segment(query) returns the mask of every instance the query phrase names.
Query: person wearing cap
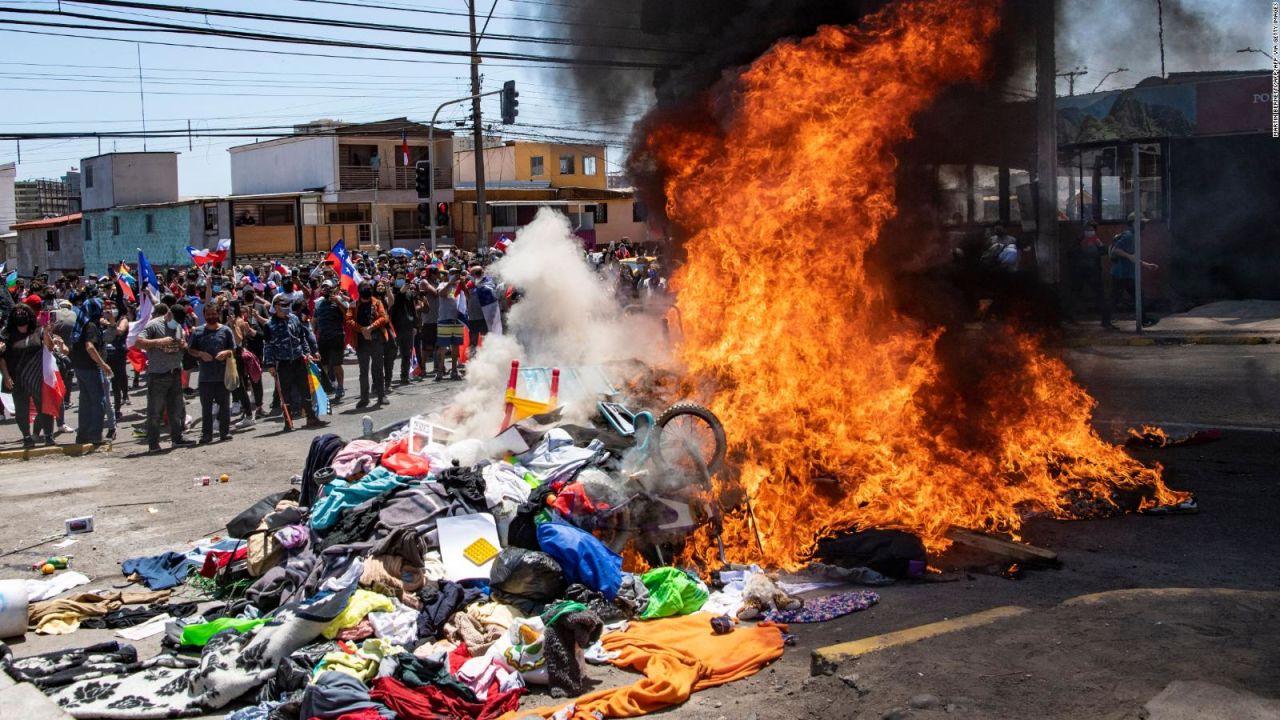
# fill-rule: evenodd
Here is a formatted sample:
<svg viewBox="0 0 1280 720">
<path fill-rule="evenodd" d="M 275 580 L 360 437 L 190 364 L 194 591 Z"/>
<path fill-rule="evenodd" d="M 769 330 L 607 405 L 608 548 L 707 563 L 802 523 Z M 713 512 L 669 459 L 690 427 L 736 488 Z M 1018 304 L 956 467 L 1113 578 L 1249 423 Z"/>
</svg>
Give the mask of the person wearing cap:
<svg viewBox="0 0 1280 720">
<path fill-rule="evenodd" d="M 1108 252 L 1111 260 L 1111 278 L 1113 290 L 1110 301 L 1103 303 L 1105 307 L 1102 326 L 1108 329 L 1114 329 L 1111 319 L 1112 305 L 1119 295 L 1119 291 L 1126 291 L 1130 298 L 1137 298 L 1135 265 L 1136 259 L 1135 235 L 1134 231 L 1136 216 L 1133 212 L 1128 215 L 1129 226 L 1114 238 Z M 1156 319 L 1147 317 L 1145 299 L 1136 320 L 1140 327 L 1148 327 L 1157 323 Z M 1143 269 L 1155 271 L 1159 269 L 1156 264 L 1143 261 L 1142 265 Z M 1142 228 L 1146 226 L 1150 219 L 1144 214 L 1141 219 Z"/>
<path fill-rule="evenodd" d="M 292 431 L 299 410 L 307 417 L 306 428 L 326 427 L 328 423 L 318 418 L 310 401 L 307 363 L 317 356 L 318 350 L 310 334 L 299 319 L 291 311 L 291 301 L 285 294 L 281 293 L 272 298 L 273 315 L 264 329 L 265 337 L 263 367 L 271 372 L 276 384 L 285 413 L 285 432 Z"/>
</svg>

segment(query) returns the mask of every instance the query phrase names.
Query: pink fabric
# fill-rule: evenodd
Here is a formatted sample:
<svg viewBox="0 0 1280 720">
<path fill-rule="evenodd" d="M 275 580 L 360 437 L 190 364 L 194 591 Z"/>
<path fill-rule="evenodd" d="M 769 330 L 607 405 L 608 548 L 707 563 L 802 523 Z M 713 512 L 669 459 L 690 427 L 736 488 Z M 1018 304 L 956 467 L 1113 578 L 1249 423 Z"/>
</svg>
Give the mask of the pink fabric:
<svg viewBox="0 0 1280 720">
<path fill-rule="evenodd" d="M 339 451 L 330 465 L 337 476 L 346 479 L 358 474 L 368 473 L 378 466 L 378 462 L 385 450 L 385 444 L 363 439 L 358 439 L 350 442 Z"/>
</svg>

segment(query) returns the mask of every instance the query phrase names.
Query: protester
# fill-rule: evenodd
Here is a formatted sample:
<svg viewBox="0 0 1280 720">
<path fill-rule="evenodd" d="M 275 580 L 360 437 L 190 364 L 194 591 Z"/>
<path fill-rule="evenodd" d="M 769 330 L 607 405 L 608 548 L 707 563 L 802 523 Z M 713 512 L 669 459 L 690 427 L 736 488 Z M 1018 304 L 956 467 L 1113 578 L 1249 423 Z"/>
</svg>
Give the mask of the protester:
<svg viewBox="0 0 1280 720">
<path fill-rule="evenodd" d="M 118 421 L 122 416 L 122 406 L 131 404 L 129 393 L 127 370 L 127 340 L 129 321 L 127 313 L 118 311 L 120 307 L 116 302 L 108 301 L 104 308 L 103 342 L 106 360 L 112 371 L 110 378 L 111 405 L 114 409 L 113 416 Z M 114 429 L 114 423 L 108 426 Z"/>
<path fill-rule="evenodd" d="M 463 325 L 460 319 L 456 299 L 464 281 L 451 272 L 449 278 L 435 289 L 438 300 L 436 355 L 436 367 L 435 382 L 444 381 L 444 353 L 448 352 L 451 365 L 451 380 L 460 380 L 459 363 L 459 350 L 463 341 Z"/>
<path fill-rule="evenodd" d="M 223 442 L 231 439 L 230 416 L 230 395 L 225 383 L 226 362 L 233 359 L 235 345 L 234 332 L 220 321 L 220 310 L 212 303 L 204 305 L 203 310 L 205 325 L 195 330 L 192 334 L 187 352 L 199 361 L 199 394 L 202 412 L 200 444 L 207 444 L 213 441 L 213 411 L 216 404 L 218 415 L 219 437 Z"/>
<path fill-rule="evenodd" d="M 182 436 L 185 423 L 185 407 L 181 382 L 182 358 L 187 346 L 181 324 L 174 316 L 170 306 L 162 302 L 155 309 L 153 317 L 146 325 L 137 340 L 137 347 L 147 352 L 147 411 L 146 434 L 149 454 L 162 451 L 159 442 L 161 421 L 167 415 L 173 449 L 196 444 Z"/>
<path fill-rule="evenodd" d="M 483 278 L 483 268 L 477 265 L 469 267 L 467 280 L 464 288 L 466 312 L 465 319 L 468 331 L 468 358 L 478 348 L 483 336 L 489 332 L 488 326 L 483 313 L 483 303 L 479 291 Z"/>
<path fill-rule="evenodd" d="M 439 311 L 439 301 L 438 286 L 440 281 L 438 269 L 433 266 L 426 271 L 424 279 L 418 281 L 419 313 L 420 323 L 418 335 L 418 356 L 420 365 L 419 370 L 420 374 L 425 374 L 425 363 L 429 357 L 433 364 L 433 374 L 440 374 L 441 366 L 436 352 L 437 322 Z"/>
<path fill-rule="evenodd" d="M 307 363 L 318 357 L 318 351 L 311 336 L 299 318 L 292 313 L 290 300 L 286 295 L 280 294 L 273 298 L 273 315 L 264 329 L 266 337 L 264 347 L 263 367 L 272 372 L 285 416 L 285 432 L 295 430 L 295 419 L 300 411 L 306 415 L 306 428 L 325 427 L 328 423 L 318 418 L 312 406 L 307 378 Z"/>
<path fill-rule="evenodd" d="M 53 445 L 53 418 L 42 405 L 43 374 L 42 369 L 43 352 L 47 342 L 51 342 L 51 331 L 37 327 L 35 312 L 27 304 L 21 303 L 14 306 L 5 325 L 2 337 L 3 351 L 0 355 L 0 373 L 3 377 L 3 389 L 13 395 L 17 423 L 25 449 L 34 447 L 38 437 L 43 439 L 46 445 Z M 29 409 L 34 406 L 36 412 L 33 435 Z"/>
<path fill-rule="evenodd" d="M 395 342 L 400 361 L 399 385 L 407 385 L 410 381 L 410 373 L 416 337 L 416 316 L 417 292 L 415 287 L 408 284 L 407 274 L 405 270 L 397 269 L 394 274 L 389 313 L 390 322 L 395 334 Z M 388 385 L 390 379 L 387 372 Z M 421 355 L 418 362 L 422 362 Z"/>
<path fill-rule="evenodd" d="M 368 407 L 370 400 L 370 379 L 376 392 L 378 405 L 386 404 L 386 392 L 383 359 L 387 328 L 389 323 L 388 317 L 381 301 L 374 296 L 374 288 L 368 282 L 359 286 L 359 299 L 347 311 L 347 327 L 354 339 L 359 368 L 360 399 L 355 407 L 360 408 Z"/>
<path fill-rule="evenodd" d="M 321 285 L 320 296 L 315 305 L 313 320 L 319 348 L 321 370 L 335 389 L 333 401 L 340 402 L 345 395 L 343 360 L 346 346 L 346 332 L 345 328 L 347 305 L 345 294 L 338 290 L 332 281 L 325 280 Z"/>
<path fill-rule="evenodd" d="M 1136 257 L 1134 226 L 1137 221 L 1134 214 L 1130 213 L 1128 227 L 1114 238 L 1108 253 L 1111 259 L 1112 303 L 1120 297 L 1121 291 L 1125 292 L 1131 300 L 1137 298 L 1135 265 Z M 1144 298 L 1135 321 L 1142 327 L 1148 327 L 1155 324 L 1158 320 L 1148 317 L 1147 303 Z M 1109 311 L 1104 318 L 1103 326 L 1111 330 L 1113 327 Z M 1143 261 L 1142 268 L 1153 271 L 1158 270 L 1158 265 Z M 1143 228 L 1150 221 L 1143 215 L 1141 221 Z"/>
<path fill-rule="evenodd" d="M 102 355 L 102 332 L 99 322 L 102 315 L 102 301 L 97 298 L 87 298 L 82 304 L 72 336 L 70 358 L 79 389 L 78 426 L 76 436 L 76 444 L 100 444 L 103 440 L 104 420 L 108 407 L 106 403 L 106 380 L 113 372 Z"/>
</svg>

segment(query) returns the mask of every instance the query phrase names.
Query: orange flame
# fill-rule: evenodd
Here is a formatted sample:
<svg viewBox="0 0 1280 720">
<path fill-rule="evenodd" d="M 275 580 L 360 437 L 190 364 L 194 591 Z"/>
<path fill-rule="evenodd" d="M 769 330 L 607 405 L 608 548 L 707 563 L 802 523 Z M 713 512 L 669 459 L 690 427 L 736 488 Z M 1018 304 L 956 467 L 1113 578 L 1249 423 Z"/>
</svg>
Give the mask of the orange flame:
<svg viewBox="0 0 1280 720">
<path fill-rule="evenodd" d="M 693 380 L 715 389 L 709 403 L 729 430 L 730 450 L 754 506 L 763 552 L 745 515 L 727 517 L 725 535 L 731 561 L 762 560 L 785 567 L 801 564 L 822 536 L 851 527 L 901 528 L 917 533 L 935 550 L 947 545 L 943 534 L 952 525 L 1014 534 L 1031 512 L 1080 517 L 1087 506 L 1113 508 L 1116 493 L 1138 495 L 1142 506 L 1178 500 L 1161 482 L 1159 469 L 1148 469 L 1097 436 L 1088 422 L 1094 404 L 1061 361 L 1047 356 L 1033 339 L 1004 330 L 992 335 L 990 353 L 1001 352 L 1012 369 L 979 389 L 1002 400 L 994 404 L 959 403 L 938 353 L 939 332 L 886 308 L 886 280 L 875 276 L 864 260 L 895 211 L 893 148 L 911 134 L 911 119 L 950 83 L 980 80 L 1000 10 L 987 0 L 908 0 L 891 5 L 858 27 L 823 27 L 808 39 L 780 42 L 705 103 L 711 123 L 665 121 L 648 132 L 645 147 L 663 173 L 670 218 L 688 230 L 688 262 L 675 277 L 684 335 L 678 351 Z M 985 428 L 986 443 L 964 441 L 970 427 Z"/>
</svg>

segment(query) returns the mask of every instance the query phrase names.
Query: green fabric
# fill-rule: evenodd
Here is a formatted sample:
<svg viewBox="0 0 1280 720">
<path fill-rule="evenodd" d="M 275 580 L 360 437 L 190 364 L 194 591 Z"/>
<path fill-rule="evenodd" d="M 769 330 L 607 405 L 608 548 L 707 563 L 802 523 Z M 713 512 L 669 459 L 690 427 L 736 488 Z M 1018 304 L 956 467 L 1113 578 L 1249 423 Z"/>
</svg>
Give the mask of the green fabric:
<svg viewBox="0 0 1280 720">
<path fill-rule="evenodd" d="M 243 633 L 253 629 L 268 622 L 268 617 L 254 619 L 220 618 L 210 622 L 184 626 L 182 630 L 181 641 L 182 646 L 198 646 L 203 647 L 213 636 L 222 631 L 231 628 Z"/>
<path fill-rule="evenodd" d="M 649 593 L 648 605 L 639 618 L 650 619 L 690 614 L 699 610 L 708 599 L 709 593 L 705 585 L 675 567 L 664 567 L 652 570 L 644 574 L 641 579 Z"/>
<path fill-rule="evenodd" d="M 578 612 L 588 610 L 587 606 L 579 602 L 568 600 L 564 600 L 552 605 L 548 606 L 541 616 L 545 626 L 549 627 L 555 624 L 559 618 L 568 613 Z"/>
<path fill-rule="evenodd" d="M 473 690 L 456 679 L 447 669 L 447 660 L 438 660 L 430 658 L 420 658 L 406 652 L 395 656 L 396 668 L 394 675 L 408 687 L 413 688 L 435 685 L 451 689 L 461 697 L 469 702 L 478 702 Z"/>
</svg>

